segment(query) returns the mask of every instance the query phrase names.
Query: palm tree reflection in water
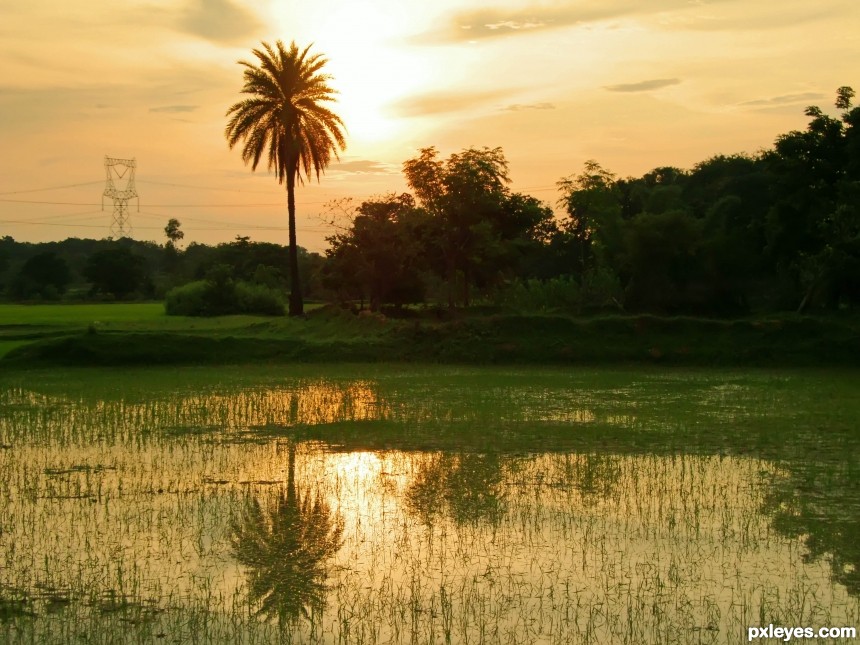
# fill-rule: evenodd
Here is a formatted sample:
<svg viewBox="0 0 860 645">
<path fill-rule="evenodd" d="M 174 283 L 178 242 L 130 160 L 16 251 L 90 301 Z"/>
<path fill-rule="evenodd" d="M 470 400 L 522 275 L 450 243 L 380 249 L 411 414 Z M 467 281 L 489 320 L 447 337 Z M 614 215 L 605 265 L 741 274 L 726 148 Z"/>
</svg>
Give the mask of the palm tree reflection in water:
<svg viewBox="0 0 860 645">
<path fill-rule="evenodd" d="M 276 618 L 282 627 L 296 623 L 300 616 L 315 624 L 325 605 L 328 588 L 326 561 L 342 547 L 343 519 L 332 513 L 330 506 L 318 492 L 297 491 L 295 483 L 295 445 L 291 443 L 289 449 L 289 463 L 287 491 L 278 491 L 263 499 L 251 497 L 243 514 L 233 525 L 232 540 L 234 556 L 248 571 L 249 602 L 256 608 L 256 614 L 270 620 Z"/>
</svg>

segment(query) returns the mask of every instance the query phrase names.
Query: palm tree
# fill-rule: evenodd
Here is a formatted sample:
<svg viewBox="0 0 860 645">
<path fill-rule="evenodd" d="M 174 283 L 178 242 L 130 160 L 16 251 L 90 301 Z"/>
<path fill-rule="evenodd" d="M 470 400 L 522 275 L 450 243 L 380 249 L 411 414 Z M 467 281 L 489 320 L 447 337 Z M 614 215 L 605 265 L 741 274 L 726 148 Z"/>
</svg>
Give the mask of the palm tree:
<svg viewBox="0 0 860 645">
<path fill-rule="evenodd" d="M 298 269 L 295 210 L 295 184 L 303 184 L 303 175 L 308 178 L 314 173 L 318 181 L 321 173 L 345 146 L 344 127 L 341 118 L 322 104 L 334 100 L 335 91 L 327 84 L 331 77 L 319 72 L 328 60 L 318 54 L 309 55 L 310 45 L 301 51 L 293 41 L 287 50 L 281 41 L 276 41 L 274 48 L 264 41 L 261 49 L 251 50 L 259 60 L 259 65 L 239 60 L 244 67 L 244 85 L 241 92 L 251 96 L 232 105 L 227 112 L 229 120 L 224 133 L 231 149 L 242 139 L 242 159 L 255 170 L 263 154 L 267 153 L 268 170 L 275 171 L 280 184 L 286 183 L 288 197 L 290 282 L 289 315 L 294 316 L 304 313 Z"/>
</svg>

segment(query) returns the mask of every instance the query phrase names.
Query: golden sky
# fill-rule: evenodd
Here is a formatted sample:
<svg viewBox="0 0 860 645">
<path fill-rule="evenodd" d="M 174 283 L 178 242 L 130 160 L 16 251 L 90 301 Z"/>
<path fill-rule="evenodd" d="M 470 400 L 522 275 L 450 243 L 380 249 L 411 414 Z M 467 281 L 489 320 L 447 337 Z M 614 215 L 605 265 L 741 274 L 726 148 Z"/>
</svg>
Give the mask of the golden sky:
<svg viewBox="0 0 860 645">
<path fill-rule="evenodd" d="M 163 227 L 171 216 L 180 220 L 188 241 L 221 242 L 242 234 L 260 241 L 287 242 L 285 190 L 265 170 L 252 173 L 224 142 L 225 111 L 239 96 L 243 69 L 235 63 L 262 41 L 293 40 L 327 56 L 331 85 L 339 91 L 338 109 L 348 129 L 348 148 L 318 184 L 309 182 L 297 192 L 299 244 L 321 252 L 326 246 L 319 214 L 333 197 L 361 198 L 406 187 L 400 172 L 402 161 L 433 144 L 444 156 L 468 146 L 502 146 L 510 163 L 512 188 L 555 204 L 555 181 L 578 171 L 589 158 L 622 176 L 639 175 L 662 164 L 686 168 L 715 154 L 756 151 L 770 146 L 778 134 L 805 127 L 804 107 L 813 103 L 831 111 L 837 86 L 860 86 L 860 4 L 855 0 L 577 0 L 554 2 L 451 0 L 315 0 L 306 4 L 281 0 L 75 0 L 0 0 L 0 201 L 0 233 L 24 241 L 107 236 L 113 207 L 108 199 L 100 211 L 105 155 L 136 159 L 140 213 L 132 202 L 131 219 L 135 239 L 164 241 Z"/>
</svg>

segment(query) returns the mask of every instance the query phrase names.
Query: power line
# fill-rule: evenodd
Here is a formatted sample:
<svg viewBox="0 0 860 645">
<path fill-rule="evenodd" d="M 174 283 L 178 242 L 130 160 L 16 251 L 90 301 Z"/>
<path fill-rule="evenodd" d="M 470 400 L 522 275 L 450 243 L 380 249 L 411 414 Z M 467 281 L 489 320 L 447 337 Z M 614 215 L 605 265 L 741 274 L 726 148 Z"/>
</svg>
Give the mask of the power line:
<svg viewBox="0 0 860 645">
<path fill-rule="evenodd" d="M 100 203 L 67 202 L 42 201 L 10 199 L 0 198 L 0 202 L 20 203 L 29 204 L 65 205 L 84 206 L 101 206 Z"/>
<path fill-rule="evenodd" d="M 146 204 L 147 207 L 160 208 L 236 208 L 259 207 L 284 207 L 284 203 L 252 203 L 248 204 Z"/>
<path fill-rule="evenodd" d="M 262 207 L 284 207 L 285 203 L 280 202 L 276 203 L 258 203 L 236 204 L 144 204 L 148 207 L 157 208 L 239 208 Z M 28 204 L 59 205 L 90 206 L 101 206 L 101 203 L 69 202 L 61 202 L 29 200 L 8 199 L 0 198 L 0 202 Z M 309 202 L 297 204 L 298 207 L 302 207 L 312 205 L 324 204 L 328 202 Z"/>
<path fill-rule="evenodd" d="M 99 213 L 99 216 L 104 216 L 104 212 L 100 210 L 92 211 L 94 210 L 88 210 L 80 212 L 72 213 L 67 213 L 52 215 L 38 216 L 38 219 L 45 220 L 49 219 L 72 218 L 76 218 L 87 215 L 94 215 L 95 213 Z"/>
<path fill-rule="evenodd" d="M 235 222 L 188 217 L 183 217 L 182 223 L 184 227 L 186 222 L 198 222 L 227 228 L 211 228 L 195 226 L 188 227 L 197 230 L 223 230 L 246 229 L 258 230 L 289 231 L 288 227 L 283 226 L 248 224 L 247 222 Z M 297 230 L 311 232 L 327 232 L 330 230 L 326 227 L 318 226 L 316 227 L 297 227 Z M 143 211 L 139 214 L 145 217 L 156 217 L 160 218 L 164 215 Z"/>
<path fill-rule="evenodd" d="M 10 223 L 31 225 L 48 226 L 76 227 L 97 228 L 104 228 L 104 224 L 85 224 L 61 222 L 40 222 L 24 220 L 0 220 L 0 223 Z M 160 227 L 137 227 L 140 228 L 157 230 Z"/>
<path fill-rule="evenodd" d="M 287 227 L 263 226 L 256 226 L 239 223 L 233 224 L 225 223 L 225 226 L 197 226 L 187 227 L 194 230 L 203 231 L 230 231 L 250 229 L 255 230 L 286 231 Z M 72 227 L 95 228 L 104 228 L 104 224 L 92 224 L 57 222 L 50 222 L 27 220 L 9 220 L 3 219 L 0 223 L 13 224 L 20 224 L 40 226 L 53 226 Z M 316 227 L 297 227 L 297 231 L 313 233 L 323 233 L 328 232 L 327 229 Z M 157 226 L 137 226 L 136 229 L 149 230 L 163 230 L 163 227 Z"/>
<path fill-rule="evenodd" d="M 234 189 L 220 187 L 200 186 L 168 182 L 163 182 L 148 180 L 138 180 L 138 183 L 175 187 L 188 188 L 203 190 L 221 191 L 226 192 L 245 193 L 266 194 L 271 195 L 273 191 Z"/>
<path fill-rule="evenodd" d="M 281 201 L 276 203 L 259 203 L 237 204 L 143 204 L 147 207 L 158 208 L 236 208 L 257 207 L 279 207 L 283 208 L 286 204 Z M 301 207 L 328 203 L 328 201 L 296 203 L 296 207 Z"/>
<path fill-rule="evenodd" d="M 0 192 L 0 195 L 6 195 L 26 193 L 47 191 L 68 188 L 101 184 L 101 181 L 95 181 L 93 182 L 84 182 L 80 183 L 49 187 L 32 189 L 28 189 L 12 191 Z"/>
<path fill-rule="evenodd" d="M 146 180 L 136 179 L 137 183 L 203 190 L 207 190 L 223 192 L 258 194 L 266 194 L 271 195 L 273 191 L 263 190 L 233 189 L 229 188 L 209 186 L 203 186 L 170 182 L 163 182 L 151 180 Z M 104 183 L 100 181 L 92 181 L 56 186 L 0 192 L 0 195 L 11 195 L 55 190 L 94 185 Z M 535 186 L 533 187 L 524 187 L 518 189 L 520 190 L 539 191 L 558 190 L 557 186 Z M 0 200 L 1 201 L 13 201 L 11 200 Z"/>
<path fill-rule="evenodd" d="M 274 230 L 288 230 L 288 227 L 280 227 L 255 225 L 239 222 L 227 222 L 223 221 L 189 217 L 183 217 L 183 223 L 188 222 L 199 222 L 221 226 L 248 228 L 260 229 L 259 228 Z M 143 211 L 139 213 L 145 217 L 149 217 L 164 218 L 163 214 L 150 213 Z"/>
</svg>

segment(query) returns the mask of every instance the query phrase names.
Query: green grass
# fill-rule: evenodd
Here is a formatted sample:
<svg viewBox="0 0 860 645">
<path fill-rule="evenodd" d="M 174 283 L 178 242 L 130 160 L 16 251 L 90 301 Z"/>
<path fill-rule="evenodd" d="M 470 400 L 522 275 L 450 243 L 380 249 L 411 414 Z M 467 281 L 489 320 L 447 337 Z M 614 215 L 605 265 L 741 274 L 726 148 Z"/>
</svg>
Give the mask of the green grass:
<svg viewBox="0 0 860 645">
<path fill-rule="evenodd" d="M 0 340 L 0 359 L 13 349 L 26 345 L 30 341 L 24 340 Z"/>
<path fill-rule="evenodd" d="M 37 305 L 7 304 L 0 305 L 0 324 L 78 326 L 97 321 L 104 323 L 143 323 L 157 321 L 165 318 L 163 303 L 153 303 L 111 304 L 104 303 L 94 304 L 41 304 Z"/>
<path fill-rule="evenodd" d="M 860 355 L 860 324 L 855 318 L 786 316 L 764 319 L 723 320 L 645 315 L 578 318 L 567 316 L 461 312 L 425 312 L 407 320 L 375 315 L 358 316 L 330 307 L 310 307 L 307 318 L 244 316 L 194 318 L 165 315 L 160 303 L 147 304 L 0 306 L 0 346 L 4 364 L 120 365 L 125 364 L 233 364 L 249 362 L 342 361 L 399 361 L 474 364 L 594 364 L 643 363 L 681 365 L 857 366 Z"/>
<path fill-rule="evenodd" d="M 269 318 L 253 316 L 227 316 L 211 318 L 202 318 L 165 315 L 163 302 L 153 303 L 92 304 L 50 305 L 0 305 L 0 329 L 20 328 L 24 327 L 75 330 L 87 329 L 91 324 L 100 330 L 126 330 L 130 331 L 153 330 L 173 330 L 177 331 L 198 329 L 213 330 L 241 328 Z"/>
</svg>

